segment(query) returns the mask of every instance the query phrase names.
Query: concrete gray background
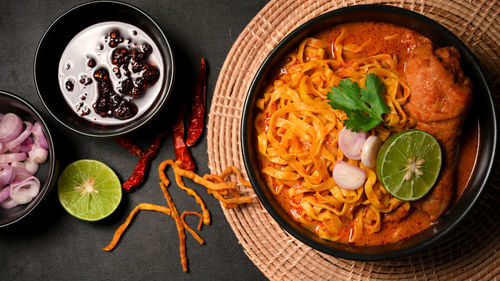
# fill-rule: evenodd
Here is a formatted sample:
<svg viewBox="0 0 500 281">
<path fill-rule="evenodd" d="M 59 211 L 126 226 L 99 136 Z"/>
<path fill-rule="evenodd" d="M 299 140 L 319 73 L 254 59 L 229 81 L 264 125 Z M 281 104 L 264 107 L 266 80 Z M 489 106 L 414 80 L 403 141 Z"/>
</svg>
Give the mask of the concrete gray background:
<svg viewBox="0 0 500 281">
<path fill-rule="evenodd" d="M 124 194 L 124 199 L 119 208 L 111 217 L 99 222 L 91 223 L 78 220 L 67 214 L 59 204 L 55 189 L 50 193 L 32 214 L 14 225 L 0 229 L 0 280 L 264 280 L 265 278 L 244 253 L 222 212 L 218 202 L 201 188 L 196 188 L 212 213 L 212 225 L 204 227 L 200 234 L 207 242 L 202 247 L 187 233 L 187 251 L 190 273 L 184 273 L 180 263 L 178 237 L 174 221 L 165 215 L 151 212 L 143 212 L 138 215 L 116 249 L 109 253 L 101 250 L 111 239 L 115 230 L 138 203 L 145 202 L 165 205 L 164 200 L 158 187 L 157 166 L 162 160 L 174 157 L 171 135 L 163 143 L 149 174 L 149 180 L 134 193 Z M 145 148 L 155 135 L 167 128 L 175 115 L 179 98 L 192 90 L 199 67 L 200 56 L 205 57 L 209 66 L 208 87 L 208 104 L 209 106 L 217 78 L 225 58 L 236 38 L 248 23 L 268 1 L 263 0 L 245 1 L 164 0 L 160 1 L 135 0 L 126 2 L 134 5 L 146 12 L 159 24 L 172 44 L 178 68 L 173 95 L 178 98 L 171 99 L 160 116 L 133 136 Z M 61 169 L 75 160 L 87 158 L 103 161 L 113 168 L 123 182 L 127 179 L 137 160 L 110 139 L 96 139 L 82 136 L 65 129 L 52 118 L 41 102 L 35 88 L 32 70 L 36 48 L 43 33 L 53 20 L 72 7 L 87 1 L 69 0 L 39 1 L 4 1 L 0 2 L 0 89 L 23 97 L 36 107 L 48 123 L 55 137 Z M 199 210 L 192 197 L 174 186 L 170 190 L 178 210 Z M 203 138 L 191 151 L 198 166 L 198 174 L 208 173 L 206 147 L 206 133 Z M 191 218 L 187 221 L 195 225 L 198 219 Z"/>
</svg>

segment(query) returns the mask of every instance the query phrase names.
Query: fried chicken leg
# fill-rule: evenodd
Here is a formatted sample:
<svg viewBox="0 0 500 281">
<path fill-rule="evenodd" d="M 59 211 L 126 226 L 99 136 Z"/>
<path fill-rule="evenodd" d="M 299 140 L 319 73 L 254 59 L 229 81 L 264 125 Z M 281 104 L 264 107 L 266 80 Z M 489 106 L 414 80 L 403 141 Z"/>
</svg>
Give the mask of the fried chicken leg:
<svg viewBox="0 0 500 281">
<path fill-rule="evenodd" d="M 428 195 L 417 202 L 417 207 L 421 209 L 428 214 L 431 220 L 435 220 L 446 210 L 454 196 L 455 182 L 455 158 L 457 150 L 457 143 L 463 121 L 469 109 L 472 96 L 472 85 L 470 79 L 466 77 L 460 67 L 460 55 L 456 49 L 452 47 L 439 48 L 435 50 L 430 42 L 424 42 L 419 46 L 415 48 L 405 67 L 405 73 L 408 84 L 411 90 L 409 101 L 405 106 L 405 111 L 418 122 L 415 128 L 428 132 L 438 139 L 443 149 L 443 164 L 440 176 L 436 184 Z"/>
</svg>

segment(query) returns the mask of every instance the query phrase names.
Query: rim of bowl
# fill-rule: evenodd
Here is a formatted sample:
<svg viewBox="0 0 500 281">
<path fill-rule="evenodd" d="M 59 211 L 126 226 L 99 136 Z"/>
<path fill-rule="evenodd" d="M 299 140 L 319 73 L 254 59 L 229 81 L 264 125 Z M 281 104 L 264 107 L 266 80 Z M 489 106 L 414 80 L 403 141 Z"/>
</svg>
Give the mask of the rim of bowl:
<svg viewBox="0 0 500 281">
<path fill-rule="evenodd" d="M 268 55 L 258 69 L 254 78 L 251 83 L 244 102 L 241 124 L 240 136 L 243 159 L 249 179 L 260 201 L 276 222 L 290 234 L 303 243 L 317 250 L 336 257 L 360 261 L 376 261 L 385 260 L 408 256 L 429 247 L 456 228 L 468 214 L 475 204 L 484 189 L 490 175 L 496 154 L 497 134 L 497 128 L 496 111 L 492 96 L 492 92 L 484 73 L 478 61 L 466 45 L 450 31 L 437 22 L 425 16 L 407 9 L 387 5 L 373 4 L 355 5 L 333 10 L 318 16 L 301 25 L 293 30 L 278 43 Z M 249 124 L 254 124 L 248 120 L 251 112 L 255 108 L 250 108 L 252 97 L 259 94 L 256 90 L 265 70 L 282 49 L 286 48 L 288 43 L 298 35 L 320 22 L 332 17 L 348 13 L 363 11 L 384 11 L 413 18 L 420 22 L 431 25 L 440 33 L 447 33 L 466 53 L 473 65 L 474 70 L 478 75 L 479 81 L 484 87 L 485 97 L 488 101 L 488 107 L 492 115 L 492 130 L 488 157 L 484 169 L 478 172 L 483 176 L 479 183 L 478 192 L 471 197 L 470 202 L 448 227 L 421 242 L 406 248 L 390 252 L 376 253 L 356 253 L 330 247 L 307 237 L 298 231 L 283 218 L 267 199 L 261 188 L 267 188 L 267 186 L 260 186 L 256 175 L 257 171 L 252 170 L 252 162 L 247 141 L 249 137 L 247 133 Z"/>
<path fill-rule="evenodd" d="M 0 90 L 0 95 L 3 95 L 23 104 L 38 118 L 47 133 L 47 138 L 49 145 L 49 156 L 48 160 L 49 168 L 48 175 L 47 179 L 44 184 L 40 189 L 40 193 L 35 197 L 33 205 L 26 209 L 21 212 L 25 212 L 20 216 L 13 220 L 0 225 L 0 228 L 8 226 L 13 224 L 19 221 L 25 217 L 33 211 L 40 203 L 47 194 L 51 188 L 55 177 L 56 171 L 56 157 L 54 143 L 49 129 L 46 123 L 38 111 L 29 102 L 18 96 L 4 90 Z"/>
<path fill-rule="evenodd" d="M 37 92 L 43 104 L 52 117 L 56 119 L 61 124 L 72 131 L 85 136 L 103 138 L 120 136 L 128 134 L 147 124 L 159 114 L 165 106 L 172 93 L 175 79 L 176 66 L 171 45 L 163 31 L 154 19 L 141 9 L 131 4 L 118 1 L 110 0 L 101 1 L 97 0 L 80 4 L 66 11 L 51 22 L 44 32 L 37 46 L 33 66 L 33 75 Z M 170 76 L 165 78 L 166 81 L 171 81 L 165 87 L 164 97 L 158 101 L 159 105 L 152 114 L 148 116 L 144 115 L 145 119 L 140 118 L 129 125 L 129 128 L 120 132 L 114 133 L 102 133 L 98 134 L 81 131 L 73 127 L 62 120 L 55 114 L 50 109 L 47 105 L 39 88 L 37 79 L 36 70 L 37 60 L 40 48 L 47 34 L 59 20 L 76 10 L 89 5 L 102 4 L 106 4 L 104 3 L 122 5 L 132 9 L 141 14 L 150 21 L 155 28 L 157 28 L 161 35 L 161 40 L 164 40 L 167 48 L 168 59 L 171 63 L 171 69 Z"/>
</svg>

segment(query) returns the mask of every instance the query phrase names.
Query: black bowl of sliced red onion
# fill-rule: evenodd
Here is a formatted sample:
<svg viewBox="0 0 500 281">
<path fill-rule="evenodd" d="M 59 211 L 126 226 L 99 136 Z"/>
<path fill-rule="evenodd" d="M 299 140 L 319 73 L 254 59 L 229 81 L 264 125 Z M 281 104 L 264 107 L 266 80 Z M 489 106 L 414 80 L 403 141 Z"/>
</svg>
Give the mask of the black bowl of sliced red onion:
<svg viewBox="0 0 500 281">
<path fill-rule="evenodd" d="M 53 142 L 49 131 L 41 116 L 29 103 L 14 95 L 0 90 L 0 220 L 0 228 L 18 221 L 27 215 L 40 203 L 51 187 L 54 177 L 56 167 Z"/>
</svg>

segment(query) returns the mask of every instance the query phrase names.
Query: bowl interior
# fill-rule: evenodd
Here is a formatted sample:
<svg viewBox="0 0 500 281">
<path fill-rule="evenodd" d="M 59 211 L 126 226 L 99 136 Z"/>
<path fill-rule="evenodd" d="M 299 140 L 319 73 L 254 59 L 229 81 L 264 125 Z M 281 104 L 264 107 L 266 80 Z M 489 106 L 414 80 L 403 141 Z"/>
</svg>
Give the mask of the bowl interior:
<svg viewBox="0 0 500 281">
<path fill-rule="evenodd" d="M 306 23 L 295 30 L 282 40 L 266 59 L 259 70 L 250 87 L 244 107 L 242 122 L 241 139 L 244 161 L 248 175 L 257 194 L 263 204 L 276 221 L 288 232 L 306 244 L 318 250 L 338 257 L 356 260 L 380 260 L 404 256 L 413 253 L 429 246 L 447 233 L 458 224 L 470 209 L 480 194 L 485 184 L 492 166 L 496 143 L 496 119 L 492 96 L 484 75 L 473 55 L 463 43 L 449 31 L 437 23 L 419 14 L 400 8 L 378 5 L 360 5 L 335 10 L 320 16 Z M 414 30 L 429 38 L 438 46 L 454 46 L 462 54 L 462 65 L 466 74 L 472 80 L 474 87 L 474 100 L 469 118 L 479 119 L 480 129 L 479 154 L 469 185 L 455 205 L 434 224 L 429 228 L 421 233 L 410 238 L 391 245 L 362 247 L 347 245 L 324 240 L 307 230 L 291 219 L 274 198 L 260 172 L 255 132 L 253 127 L 256 111 L 255 102 L 262 92 L 265 86 L 278 68 L 284 56 L 295 49 L 301 40 L 306 37 L 317 33 L 335 25 L 355 21 L 378 21 L 390 23 Z"/>
<path fill-rule="evenodd" d="M 0 91 L 0 113 L 14 113 L 20 116 L 24 121 L 35 122 L 39 122 L 42 126 L 45 135 L 49 144 L 49 153 L 47 161 L 39 166 L 38 172 L 34 175 L 40 180 L 41 185 L 39 193 L 32 201 L 26 204 L 20 205 L 10 209 L 6 209 L 0 208 L 0 227 L 11 224 L 19 220 L 25 216 L 39 204 L 49 190 L 51 189 L 55 172 L 56 162 L 55 158 L 53 141 L 50 133 L 41 117 L 30 104 L 11 94 Z"/>
<path fill-rule="evenodd" d="M 76 132 L 89 136 L 104 137 L 120 135 L 130 132 L 146 123 L 158 113 L 166 102 L 170 94 L 173 82 L 174 70 L 174 63 L 171 48 L 164 34 L 159 27 L 147 14 L 132 6 L 124 3 L 106 1 L 104 2 L 91 2 L 73 8 L 54 21 L 42 38 L 38 47 L 34 67 L 35 84 L 42 101 L 52 115 L 66 127 Z M 158 81 L 162 86 L 152 106 L 138 118 L 133 121 L 119 125 L 112 126 L 96 125 L 78 116 L 67 104 L 60 89 L 58 79 L 58 67 L 63 51 L 74 36 L 84 29 L 95 24 L 107 21 L 116 21 L 131 24 L 141 29 L 151 37 L 158 47 L 164 61 L 163 76 L 163 81 Z"/>
</svg>

